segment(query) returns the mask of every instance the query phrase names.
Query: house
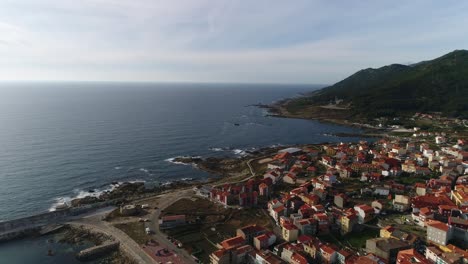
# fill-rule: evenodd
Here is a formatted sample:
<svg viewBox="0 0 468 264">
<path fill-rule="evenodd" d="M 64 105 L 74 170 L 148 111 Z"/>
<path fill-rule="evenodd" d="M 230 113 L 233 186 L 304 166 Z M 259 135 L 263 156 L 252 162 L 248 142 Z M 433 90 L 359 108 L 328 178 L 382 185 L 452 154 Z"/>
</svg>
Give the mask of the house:
<svg viewBox="0 0 468 264">
<path fill-rule="evenodd" d="M 452 227 L 446 224 L 439 221 L 434 220 L 430 220 L 426 222 L 427 230 L 427 241 L 438 245 L 447 245 L 448 241 L 451 239 L 452 233 Z"/>
<path fill-rule="evenodd" d="M 344 264 L 353 256 L 353 252 L 350 251 L 345 249 L 342 249 L 337 252 L 336 263 L 340 264 Z"/>
<path fill-rule="evenodd" d="M 376 187 L 374 191 L 374 194 L 382 196 L 388 196 L 390 192 L 390 189 L 385 187 Z"/>
<path fill-rule="evenodd" d="M 290 263 L 293 264 L 308 264 L 307 258 L 300 253 L 296 252 L 291 256 Z"/>
<path fill-rule="evenodd" d="M 326 213 L 318 213 L 313 215 L 314 219 L 317 220 L 318 224 L 318 232 L 323 233 L 328 233 L 330 227 L 329 218 Z"/>
<path fill-rule="evenodd" d="M 396 194 L 394 199 L 393 200 L 393 209 L 400 212 L 404 212 L 408 210 L 410 207 L 410 197 L 408 196 L 397 194 Z"/>
<path fill-rule="evenodd" d="M 263 182 L 264 183 L 259 184 L 258 188 L 259 190 L 259 195 L 265 197 L 269 198 L 271 194 L 271 190 L 272 191 L 270 187 L 267 183 Z M 268 179 L 270 179 L 269 177 Z"/>
<path fill-rule="evenodd" d="M 258 192 L 256 191 L 252 191 L 254 192 L 243 192 L 239 194 L 239 205 L 244 207 L 255 206 L 258 204 Z"/>
<path fill-rule="evenodd" d="M 305 235 L 316 235 L 318 226 L 318 221 L 312 218 L 308 218 L 310 219 L 302 219 L 298 221 L 295 222 L 295 224 L 298 228 L 300 232 L 300 234 Z"/>
<path fill-rule="evenodd" d="M 390 238 L 392 234 L 395 229 L 394 227 L 389 225 L 389 226 L 384 227 L 380 229 L 380 237 L 385 238 Z"/>
<path fill-rule="evenodd" d="M 256 225 L 249 225 L 244 227 L 236 229 L 236 235 L 244 238 L 248 244 L 252 244 L 253 242 L 253 238 L 266 233 L 267 231 L 264 227 Z"/>
<path fill-rule="evenodd" d="M 419 212 L 420 208 L 427 207 L 428 207 L 434 210 L 438 210 L 438 206 L 441 205 L 454 205 L 454 203 L 445 195 L 441 195 L 437 196 L 428 194 L 425 194 L 427 195 L 414 197 L 412 200 L 412 204 L 413 212 Z"/>
<path fill-rule="evenodd" d="M 299 233 L 299 229 L 294 224 L 286 223 L 286 224 L 282 226 L 282 235 L 284 240 L 289 242 L 296 241 L 298 237 Z"/>
<path fill-rule="evenodd" d="M 341 226 L 341 232 L 343 235 L 348 233 L 352 232 L 355 225 L 358 224 L 358 216 L 355 214 L 347 214 L 349 215 L 342 216 L 340 220 Z"/>
<path fill-rule="evenodd" d="M 442 253 L 443 252 L 436 247 L 432 246 L 427 246 L 429 247 L 426 247 L 425 255 L 426 259 L 427 259 L 432 263 L 436 263 L 438 256 L 440 256 Z"/>
<path fill-rule="evenodd" d="M 272 252 L 268 250 L 263 250 L 265 251 L 256 251 L 254 256 L 255 258 L 255 263 L 270 264 L 286 264 L 286 262 L 282 260 L 279 256 L 276 255 Z"/>
<path fill-rule="evenodd" d="M 173 215 L 169 216 L 165 216 L 161 218 L 160 223 L 160 228 L 162 229 L 175 227 L 180 225 L 184 225 L 186 222 L 186 220 L 185 215 Z"/>
<path fill-rule="evenodd" d="M 389 263 L 385 261 L 381 258 L 373 254 L 368 254 L 365 256 L 359 256 L 361 257 L 356 256 L 352 256 L 346 263 L 347 264 L 385 264 Z"/>
<path fill-rule="evenodd" d="M 360 204 L 362 205 L 358 205 L 354 206 L 354 210 L 355 210 L 358 217 L 358 223 L 361 224 L 365 223 L 373 219 L 374 215 L 374 210 L 371 206 L 364 204 Z"/>
<path fill-rule="evenodd" d="M 377 214 L 381 212 L 383 210 L 387 208 L 387 202 L 384 200 L 375 200 L 371 203 L 371 207 L 374 208 L 374 212 Z"/>
<path fill-rule="evenodd" d="M 244 245 L 231 250 L 231 259 L 232 259 L 231 263 L 246 263 L 250 257 L 251 253 L 255 252 L 254 251 L 254 248 L 250 245 Z"/>
<path fill-rule="evenodd" d="M 303 203 L 305 203 L 311 206 L 314 205 L 319 204 L 320 200 L 320 197 L 318 195 L 312 194 L 302 194 L 298 196 L 305 202 Z"/>
<path fill-rule="evenodd" d="M 461 208 L 463 208 L 468 209 L 468 186 L 467 184 L 463 185 L 460 184 L 455 186 L 454 190 L 451 191 L 451 198 L 454 203 Z"/>
<path fill-rule="evenodd" d="M 246 244 L 246 240 L 242 237 L 241 236 L 237 236 L 225 240 L 221 242 L 220 243 L 218 247 L 218 248 L 228 250 L 241 246 L 245 245 Z"/>
<path fill-rule="evenodd" d="M 335 246 L 331 244 L 325 244 L 321 246 L 320 247 L 320 252 L 322 259 L 324 263 L 335 263 L 335 262 L 337 258 L 337 252 L 338 252 Z"/>
<path fill-rule="evenodd" d="M 398 252 L 397 259 L 397 263 L 400 264 L 409 264 L 416 263 L 427 264 L 431 264 L 431 263 L 426 257 L 419 253 L 413 248 L 412 249 L 400 250 L 402 251 Z"/>
<path fill-rule="evenodd" d="M 275 208 L 270 211 L 271 214 L 270 214 L 276 222 L 278 222 L 280 217 L 285 215 L 286 211 L 286 209 L 284 205 L 282 205 Z"/>
<path fill-rule="evenodd" d="M 267 172 L 263 175 L 263 178 L 266 179 L 268 178 L 271 179 L 272 183 L 275 184 L 280 181 L 281 177 L 281 171 L 278 169 L 274 169 L 276 170 L 271 170 Z"/>
<path fill-rule="evenodd" d="M 273 245 L 276 241 L 276 239 L 277 239 L 275 234 L 271 232 L 267 232 L 258 236 L 254 237 L 253 241 L 254 247 L 258 250 L 266 249 Z"/>
<path fill-rule="evenodd" d="M 334 204 L 339 208 L 344 208 L 345 204 L 346 206 L 347 199 L 346 195 L 343 193 L 341 193 L 334 196 Z"/>
<path fill-rule="evenodd" d="M 392 238 L 375 238 L 373 239 L 368 239 L 366 242 L 366 251 L 373 254 L 386 260 L 390 263 L 395 263 L 397 256 L 398 252 L 402 250 L 411 248 L 411 245 L 405 242 Z"/>
<path fill-rule="evenodd" d="M 429 219 L 434 219 L 434 215 L 433 211 L 429 208 L 427 207 L 425 207 L 420 209 L 419 213 L 414 213 L 412 214 L 413 218 L 417 224 L 423 227 L 426 226 L 426 221 L 431 220 Z"/>
<path fill-rule="evenodd" d="M 296 174 L 291 172 L 287 174 L 287 175 L 283 177 L 283 182 L 290 184 L 296 184 L 297 178 Z"/>
<path fill-rule="evenodd" d="M 283 247 L 280 255 L 282 259 L 289 263 L 291 263 L 293 255 L 296 253 L 300 252 L 302 249 L 303 248 L 299 245 L 290 243 L 286 243 Z"/>
<path fill-rule="evenodd" d="M 231 262 L 231 254 L 230 250 L 222 249 L 218 249 L 220 250 L 215 251 L 211 254 L 210 255 L 210 263 L 213 264 L 230 264 Z"/>
</svg>

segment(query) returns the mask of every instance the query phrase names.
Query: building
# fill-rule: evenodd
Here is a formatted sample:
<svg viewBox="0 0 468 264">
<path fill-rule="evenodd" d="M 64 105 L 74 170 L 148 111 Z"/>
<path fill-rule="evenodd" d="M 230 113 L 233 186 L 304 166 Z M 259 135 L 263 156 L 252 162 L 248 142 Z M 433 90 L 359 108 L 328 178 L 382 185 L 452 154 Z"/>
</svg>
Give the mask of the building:
<svg viewBox="0 0 468 264">
<path fill-rule="evenodd" d="M 219 248 L 222 249 L 229 250 L 242 246 L 246 244 L 246 240 L 242 237 L 241 236 L 237 236 L 225 240 L 221 242 Z"/>
<path fill-rule="evenodd" d="M 405 249 L 407 250 L 402 250 L 398 252 L 397 259 L 397 263 L 400 264 L 411 264 L 416 263 L 427 264 L 431 264 L 431 262 L 424 256 L 419 253 L 414 249 Z"/>
<path fill-rule="evenodd" d="M 341 232 L 342 234 L 346 234 L 352 232 L 355 225 L 358 224 L 358 218 L 356 214 L 347 214 L 349 215 L 342 216 L 340 221 L 341 225 Z"/>
<path fill-rule="evenodd" d="M 334 198 L 334 204 L 339 208 L 344 208 L 344 207 L 346 204 L 347 198 L 346 200 L 346 195 L 342 193 L 335 195 Z"/>
<path fill-rule="evenodd" d="M 353 255 L 353 253 L 345 249 L 344 249 L 337 251 L 336 263 L 341 264 L 345 264 Z"/>
<path fill-rule="evenodd" d="M 271 232 L 268 232 L 255 237 L 254 237 L 253 241 L 254 247 L 258 250 L 266 249 L 273 245 L 276 241 L 276 236 L 275 234 Z"/>
<path fill-rule="evenodd" d="M 246 243 L 251 244 L 253 244 L 253 238 L 266 233 L 267 231 L 266 229 L 260 226 L 256 225 L 250 225 L 240 228 L 239 227 L 236 231 L 236 235 L 241 237 L 246 240 Z"/>
<path fill-rule="evenodd" d="M 426 222 L 427 228 L 427 241 L 439 245 L 447 245 L 448 242 L 451 238 L 452 232 L 452 228 L 448 225 L 439 221 L 434 220 L 430 220 Z"/>
<path fill-rule="evenodd" d="M 160 227 L 161 229 L 168 228 L 172 228 L 180 225 L 184 225 L 186 222 L 186 220 L 185 215 L 173 215 L 171 216 L 165 216 L 161 218 L 160 223 Z"/>
<path fill-rule="evenodd" d="M 268 264 L 286 264 L 286 262 L 284 261 L 278 256 L 274 254 L 270 251 L 266 250 L 267 251 L 257 251 L 255 254 L 255 263 Z"/>
<path fill-rule="evenodd" d="M 322 259 L 324 263 L 335 263 L 335 262 L 337 258 L 337 250 L 333 245 L 329 244 L 325 244 L 321 246 L 320 247 L 320 252 Z"/>
<path fill-rule="evenodd" d="M 373 219 L 374 215 L 374 210 L 371 206 L 364 204 L 360 204 L 362 205 L 358 205 L 354 206 L 354 210 L 355 210 L 358 217 L 358 223 L 361 224 L 365 223 Z"/>
<path fill-rule="evenodd" d="M 218 249 L 220 250 L 215 251 L 211 254 L 210 255 L 210 263 L 213 264 L 230 264 L 231 262 L 231 255 L 229 250 L 223 249 Z"/>
<path fill-rule="evenodd" d="M 462 208 L 464 208 L 468 209 L 468 185 L 457 185 L 451 192 L 451 198 L 456 205 Z"/>
<path fill-rule="evenodd" d="M 373 254 L 386 260 L 390 263 L 395 263 L 397 256 L 398 252 L 401 250 L 412 248 L 408 243 L 392 238 L 375 238 L 373 239 L 368 239 L 366 242 L 366 251 Z"/>
<path fill-rule="evenodd" d="M 289 242 L 296 241 L 298 237 L 299 233 L 299 229 L 293 224 L 287 223 L 283 225 L 282 230 L 282 235 L 284 240 Z"/>
<path fill-rule="evenodd" d="M 429 247 L 426 247 L 425 255 L 426 259 L 428 259 L 432 263 L 436 263 L 438 256 L 440 256 L 442 253 L 443 252 L 436 247 L 432 246 L 427 246 Z"/>
<path fill-rule="evenodd" d="M 410 197 L 403 195 L 396 194 L 394 199 L 393 202 L 393 206 L 394 210 L 401 212 L 404 212 L 409 209 L 411 204 L 410 205 L 411 200 Z"/>
</svg>

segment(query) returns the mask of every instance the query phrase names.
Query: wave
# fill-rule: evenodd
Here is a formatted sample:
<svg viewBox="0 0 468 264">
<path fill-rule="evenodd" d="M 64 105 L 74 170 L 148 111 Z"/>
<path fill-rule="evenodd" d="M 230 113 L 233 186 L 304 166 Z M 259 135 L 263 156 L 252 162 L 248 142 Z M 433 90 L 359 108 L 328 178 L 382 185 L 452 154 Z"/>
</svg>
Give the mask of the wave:
<svg viewBox="0 0 468 264">
<path fill-rule="evenodd" d="M 145 173 L 150 174 L 151 174 L 149 170 L 145 168 L 140 168 L 139 170 Z"/>
<path fill-rule="evenodd" d="M 176 161 L 175 160 L 175 159 L 180 158 L 187 158 L 196 159 L 200 159 L 203 157 L 199 156 L 178 156 L 176 157 L 165 159 L 165 161 L 173 164 L 182 165 L 195 165 L 195 163 L 187 163 Z"/>
<path fill-rule="evenodd" d="M 217 152 L 221 152 L 226 150 L 222 148 L 218 148 L 214 147 L 213 148 L 209 148 L 209 150 Z"/>
<path fill-rule="evenodd" d="M 48 210 L 49 211 L 55 211 L 60 208 L 63 207 L 67 207 L 71 205 L 71 201 L 75 199 L 79 199 L 87 197 L 98 197 L 102 194 L 106 192 L 110 192 L 112 191 L 123 183 L 124 182 L 116 182 L 118 183 L 113 183 L 109 185 L 102 189 L 94 188 L 96 189 L 91 189 L 88 191 L 76 189 L 73 190 L 74 196 L 68 196 L 58 197 L 54 199 L 54 201 Z M 137 182 L 138 181 L 133 181 L 133 182 Z M 128 182 L 132 183 L 132 181 Z"/>
</svg>

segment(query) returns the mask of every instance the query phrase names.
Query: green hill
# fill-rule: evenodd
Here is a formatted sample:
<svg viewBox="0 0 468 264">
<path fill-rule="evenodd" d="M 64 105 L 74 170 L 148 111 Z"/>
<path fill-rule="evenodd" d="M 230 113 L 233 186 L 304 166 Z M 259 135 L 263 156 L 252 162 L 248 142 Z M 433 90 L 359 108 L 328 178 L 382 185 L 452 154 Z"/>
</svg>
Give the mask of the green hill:
<svg viewBox="0 0 468 264">
<path fill-rule="evenodd" d="M 349 107 L 348 114 L 354 117 L 371 118 L 383 116 L 392 116 L 410 114 L 417 112 L 441 112 L 445 115 L 450 116 L 468 118 L 468 50 L 457 50 L 436 59 L 422 62 L 408 66 L 398 64 L 394 64 L 375 69 L 370 68 L 362 70 L 335 84 L 317 91 L 306 97 L 290 100 L 285 107 L 292 112 L 309 107 L 328 104 L 336 99 L 344 100 L 339 105 Z"/>
</svg>

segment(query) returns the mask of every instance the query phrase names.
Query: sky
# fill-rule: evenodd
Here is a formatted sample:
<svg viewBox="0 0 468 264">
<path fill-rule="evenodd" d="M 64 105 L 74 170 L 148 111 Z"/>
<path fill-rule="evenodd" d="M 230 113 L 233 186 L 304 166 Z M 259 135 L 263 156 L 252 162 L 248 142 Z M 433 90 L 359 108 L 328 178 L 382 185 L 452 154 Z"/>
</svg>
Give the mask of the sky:
<svg viewBox="0 0 468 264">
<path fill-rule="evenodd" d="M 0 80 L 113 81 L 283 83 L 332 84 L 363 68 L 378 67 L 393 63 L 407 64 L 438 57 L 456 49 L 468 49 L 468 1 L 417 1 L 380 1 L 298 0 L 292 1 L 260 0 L 19 0 L 0 0 Z"/>
</svg>

